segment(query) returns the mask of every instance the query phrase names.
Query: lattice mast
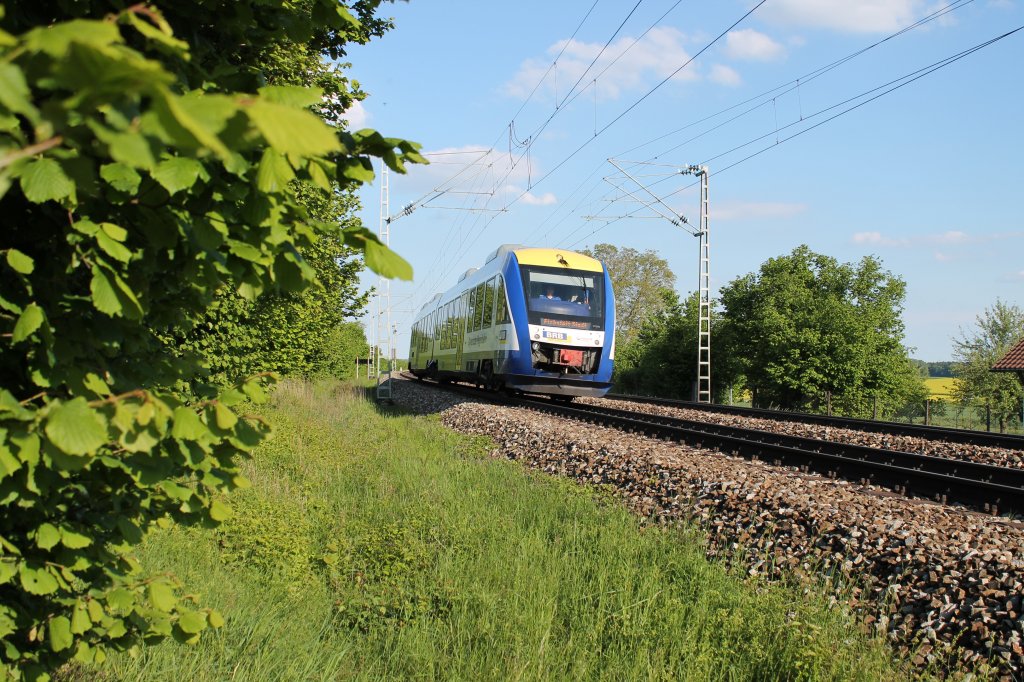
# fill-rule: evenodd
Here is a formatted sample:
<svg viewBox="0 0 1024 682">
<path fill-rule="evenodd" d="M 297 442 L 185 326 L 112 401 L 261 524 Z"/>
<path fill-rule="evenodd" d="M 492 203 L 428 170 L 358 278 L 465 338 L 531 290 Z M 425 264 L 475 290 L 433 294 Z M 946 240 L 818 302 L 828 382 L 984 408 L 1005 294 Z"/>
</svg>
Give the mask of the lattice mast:
<svg viewBox="0 0 1024 682">
<path fill-rule="evenodd" d="M 710 274 L 709 210 L 709 174 L 707 166 L 690 165 L 676 170 L 673 174 L 698 176 L 700 186 L 700 211 L 699 226 L 695 228 L 685 216 L 680 214 L 657 195 L 640 179 L 629 172 L 622 163 L 614 159 L 608 159 L 621 173 L 623 178 L 604 178 L 611 184 L 621 191 L 673 225 L 684 228 L 699 239 L 698 328 L 697 378 L 694 396 L 698 402 L 712 403 L 711 374 L 711 297 Z M 616 181 L 624 178 L 629 180 L 641 190 L 639 194 Z M 603 218 L 608 221 L 641 217 L 634 212 L 629 215 Z M 587 216 L 586 219 L 599 219 L 599 216 Z"/>
<path fill-rule="evenodd" d="M 697 235 L 700 241 L 699 250 L 699 293 L 697 383 L 697 401 L 704 403 L 712 403 L 711 374 L 711 302 L 710 269 L 709 216 L 709 194 L 708 171 L 706 166 L 696 167 L 696 172 L 700 177 L 700 223 Z"/>
<path fill-rule="evenodd" d="M 391 319 L 390 279 L 381 276 L 378 281 L 377 294 L 377 306 L 374 336 L 374 373 L 376 381 L 376 399 L 381 400 L 389 400 L 393 399 L 391 374 L 395 363 L 395 352 Z M 378 235 L 384 246 L 390 246 L 389 177 L 387 164 L 381 161 L 381 191 L 379 229 Z"/>
</svg>

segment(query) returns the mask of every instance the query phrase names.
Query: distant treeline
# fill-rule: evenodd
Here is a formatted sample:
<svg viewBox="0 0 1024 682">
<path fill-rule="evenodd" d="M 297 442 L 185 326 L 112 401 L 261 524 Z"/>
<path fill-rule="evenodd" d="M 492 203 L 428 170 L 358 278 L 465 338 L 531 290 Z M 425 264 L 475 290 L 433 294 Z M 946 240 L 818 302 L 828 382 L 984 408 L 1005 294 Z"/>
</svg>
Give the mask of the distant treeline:
<svg viewBox="0 0 1024 682">
<path fill-rule="evenodd" d="M 929 362 L 913 359 L 913 363 L 925 377 L 953 377 L 953 367 L 955 363 L 951 361 L 933 362 Z"/>
</svg>

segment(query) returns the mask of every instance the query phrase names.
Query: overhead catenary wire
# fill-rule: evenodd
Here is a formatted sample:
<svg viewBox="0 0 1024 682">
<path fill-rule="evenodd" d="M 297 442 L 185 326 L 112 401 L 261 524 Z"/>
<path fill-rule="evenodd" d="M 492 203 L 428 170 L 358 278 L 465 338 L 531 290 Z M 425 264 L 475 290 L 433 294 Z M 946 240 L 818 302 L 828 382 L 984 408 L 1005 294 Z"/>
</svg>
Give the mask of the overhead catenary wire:
<svg viewBox="0 0 1024 682">
<path fill-rule="evenodd" d="M 608 123 L 597 131 L 596 135 L 587 140 L 565 157 L 554 167 L 533 183 L 531 188 L 523 191 L 503 207 L 507 209 L 521 200 L 529 194 L 531 190 L 554 173 L 602 134 L 618 122 L 692 63 L 701 55 L 717 43 L 734 28 L 741 23 L 763 5 L 768 0 L 761 0 L 727 28 L 722 31 L 692 56 L 687 58 L 683 63 L 667 76 L 656 84 L 631 104 Z M 493 216 L 460 252 L 453 261 L 458 262 L 472 247 L 493 221 Z"/>
<path fill-rule="evenodd" d="M 619 157 L 624 157 L 638 150 L 692 127 L 711 120 L 750 103 L 758 102 L 748 109 L 652 157 L 657 159 L 736 120 L 766 105 L 774 97 L 779 97 L 795 90 L 800 95 L 800 87 L 826 74 L 844 64 L 910 31 L 925 25 L 942 17 L 951 12 L 971 4 L 975 0 L 956 0 L 951 3 L 943 6 L 894 32 L 874 42 L 836 60 L 816 68 L 811 71 L 742 101 L 634 146 L 615 155 Z M 580 231 L 587 223 L 582 223 L 566 236 L 566 240 Z M 602 161 L 588 177 L 592 177 L 604 164 Z M 804 118 L 801 98 L 801 121 Z M 570 216 L 565 216 L 558 224 L 562 223 Z M 638 161 L 632 163 L 651 163 Z M 611 191 L 604 196 L 611 196 Z M 551 233 L 550 229 L 545 238 Z"/>
<path fill-rule="evenodd" d="M 865 105 L 957 62 L 966 57 L 1024 30 L 1023 25 L 892 80 L 837 103 L 778 129 L 784 130 L 851 103 L 852 105 L 826 118 L 796 132 L 715 171 L 716 176 L 728 171 L 784 143 L 822 126 Z M 778 131 L 773 130 L 702 161 L 699 165 L 706 165 L 725 156 L 757 142 L 776 135 Z M 627 214 L 613 219 L 569 246 L 575 246 L 615 222 L 635 216 Z M 694 187 L 694 183 L 667 194 L 662 199 L 669 198 Z M 638 213 L 644 209 L 639 209 L 633 213 Z"/>
</svg>

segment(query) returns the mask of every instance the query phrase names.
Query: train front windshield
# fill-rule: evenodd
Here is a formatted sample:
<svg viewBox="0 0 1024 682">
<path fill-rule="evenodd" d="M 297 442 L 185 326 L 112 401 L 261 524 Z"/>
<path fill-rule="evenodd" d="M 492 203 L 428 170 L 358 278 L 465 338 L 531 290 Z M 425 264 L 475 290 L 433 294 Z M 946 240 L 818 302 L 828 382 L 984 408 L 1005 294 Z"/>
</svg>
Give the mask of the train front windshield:
<svg viewBox="0 0 1024 682">
<path fill-rule="evenodd" d="M 599 272 L 532 266 L 520 266 L 527 301 L 529 324 L 599 331 L 604 331 L 604 282 L 603 273 Z"/>
</svg>

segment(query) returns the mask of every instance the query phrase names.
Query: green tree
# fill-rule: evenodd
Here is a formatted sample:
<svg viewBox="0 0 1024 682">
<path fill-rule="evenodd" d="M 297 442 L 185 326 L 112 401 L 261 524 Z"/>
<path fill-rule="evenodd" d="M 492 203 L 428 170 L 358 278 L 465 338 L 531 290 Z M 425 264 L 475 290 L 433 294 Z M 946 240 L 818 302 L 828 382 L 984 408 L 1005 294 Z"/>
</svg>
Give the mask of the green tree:
<svg viewBox="0 0 1024 682">
<path fill-rule="evenodd" d="M 669 268 L 667 261 L 652 250 L 641 252 L 635 249 L 607 244 L 597 244 L 591 249 L 585 249 L 584 253 L 603 262 L 607 268 L 611 278 L 616 300 L 616 330 L 617 344 L 625 345 L 633 341 L 646 321 L 655 318 L 665 311 L 669 300 L 664 292 L 674 290 L 675 276 Z"/>
<path fill-rule="evenodd" d="M 699 305 L 697 293 L 692 293 L 682 302 L 674 290 L 664 290 L 659 310 L 645 319 L 634 339 L 617 350 L 614 382 L 618 390 L 641 394 L 689 400 L 693 398 L 693 388 L 697 378 L 697 344 Z M 712 316 L 712 382 L 713 396 L 719 400 L 737 380 L 737 365 L 731 357 L 717 350 L 721 344 L 719 337 L 725 328 L 724 321 L 713 305 Z"/>
<path fill-rule="evenodd" d="M 963 404 L 975 406 L 983 419 L 989 409 L 998 422 L 1000 432 L 1004 431 L 1007 425 L 1019 421 L 1024 388 L 1013 374 L 991 372 L 991 367 L 1015 344 L 1024 336 L 1024 309 L 997 299 L 996 303 L 977 316 L 975 328 L 967 331 L 962 330 L 959 338 L 954 339 L 954 375 L 957 380 L 954 385 L 953 396 Z"/>
<path fill-rule="evenodd" d="M 0 211 L 5 227 L 0 248 L 0 330 L 5 348 L 0 364 L 0 663 L 6 676 L 42 679 L 65 660 L 100 661 L 107 647 L 128 648 L 142 640 L 172 636 L 187 643 L 223 621 L 180 591 L 171 577 L 144 575 L 130 553 L 151 528 L 171 523 L 216 524 L 231 512 L 222 495 L 246 483 L 237 464 L 268 432 L 263 420 L 244 413 L 244 400 L 263 395 L 258 378 L 231 387 L 185 392 L 201 368 L 194 358 L 167 353 L 167 330 L 190 330 L 225 288 L 249 300 L 268 290 L 299 295 L 317 280 L 311 261 L 321 237 L 327 234 L 362 253 L 368 266 L 389 276 L 411 277 L 411 269 L 364 228 L 316 217 L 302 201 L 300 187 L 328 192 L 373 179 L 371 156 L 381 157 L 399 173 L 407 162 L 422 162 L 414 144 L 367 130 L 351 132 L 329 126 L 317 113 L 342 106 L 317 88 L 267 84 L 259 59 L 275 50 L 303 49 L 337 59 L 350 41 L 364 41 L 387 25 L 372 17 L 377 2 L 254 0 L 167 3 L 164 14 L 152 6 L 100 0 L 68 2 L 9 2 L 0 23 Z"/>
<path fill-rule="evenodd" d="M 891 414 L 911 400 L 924 397 L 924 387 L 904 348 L 901 316 L 906 283 L 882 268 L 881 261 L 868 256 L 855 265 L 845 264 L 801 246 L 788 255 L 767 260 L 758 271 L 736 279 L 721 290 L 728 326 L 726 353 L 736 360 L 757 405 L 821 410 L 829 399 L 833 409 L 847 414 L 868 416 L 876 399 L 881 414 Z"/>
</svg>

